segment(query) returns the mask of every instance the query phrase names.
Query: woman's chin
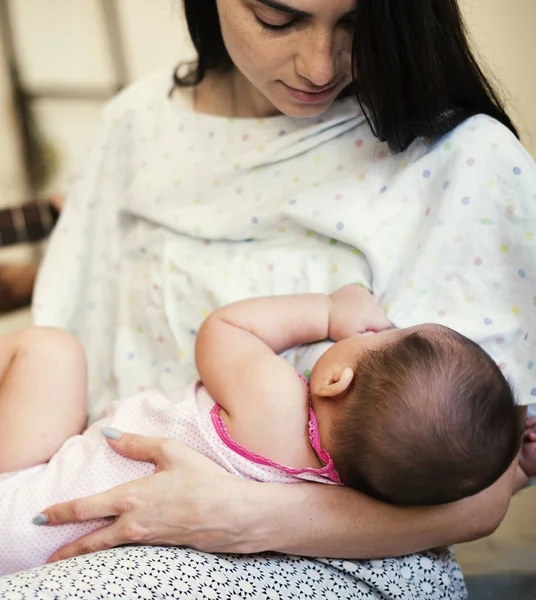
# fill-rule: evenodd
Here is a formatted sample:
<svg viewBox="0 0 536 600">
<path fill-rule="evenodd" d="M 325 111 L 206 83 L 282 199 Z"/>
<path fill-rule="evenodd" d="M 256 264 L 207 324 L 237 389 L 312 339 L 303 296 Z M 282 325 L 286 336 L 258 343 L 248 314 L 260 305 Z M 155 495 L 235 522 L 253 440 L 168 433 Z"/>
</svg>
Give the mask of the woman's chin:
<svg viewBox="0 0 536 600">
<path fill-rule="evenodd" d="M 321 117 L 333 104 L 335 100 L 333 100 L 319 104 L 303 104 L 290 100 L 292 101 L 281 102 L 279 109 L 281 113 L 290 118 L 301 119 Z"/>
</svg>

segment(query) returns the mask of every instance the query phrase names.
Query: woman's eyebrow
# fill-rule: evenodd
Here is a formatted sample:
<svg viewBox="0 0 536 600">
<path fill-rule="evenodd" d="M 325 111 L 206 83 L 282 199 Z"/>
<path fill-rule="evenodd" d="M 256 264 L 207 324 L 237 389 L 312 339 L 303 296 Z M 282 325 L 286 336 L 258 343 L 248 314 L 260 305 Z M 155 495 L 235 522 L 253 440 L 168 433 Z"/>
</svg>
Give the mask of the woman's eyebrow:
<svg viewBox="0 0 536 600">
<path fill-rule="evenodd" d="M 256 0 L 256 2 L 265 6 L 271 9 L 282 12 L 294 17 L 301 18 L 310 18 L 312 15 L 308 12 L 297 9 L 280 2 L 276 0 Z"/>
</svg>

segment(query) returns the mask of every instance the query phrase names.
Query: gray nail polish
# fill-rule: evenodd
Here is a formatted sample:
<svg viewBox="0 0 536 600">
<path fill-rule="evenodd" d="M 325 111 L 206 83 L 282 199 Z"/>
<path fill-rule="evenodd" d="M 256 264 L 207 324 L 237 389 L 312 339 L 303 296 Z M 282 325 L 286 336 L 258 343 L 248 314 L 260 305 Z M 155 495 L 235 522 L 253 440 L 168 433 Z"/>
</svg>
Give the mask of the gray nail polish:
<svg viewBox="0 0 536 600">
<path fill-rule="evenodd" d="M 32 523 L 35 525 L 40 526 L 45 525 L 48 523 L 48 519 L 46 515 L 41 513 L 36 516 L 32 519 Z"/>
<path fill-rule="evenodd" d="M 123 435 L 123 431 L 120 430 L 116 428 L 107 426 L 103 426 L 100 430 L 103 436 L 109 439 L 113 440 L 117 440 Z"/>
</svg>

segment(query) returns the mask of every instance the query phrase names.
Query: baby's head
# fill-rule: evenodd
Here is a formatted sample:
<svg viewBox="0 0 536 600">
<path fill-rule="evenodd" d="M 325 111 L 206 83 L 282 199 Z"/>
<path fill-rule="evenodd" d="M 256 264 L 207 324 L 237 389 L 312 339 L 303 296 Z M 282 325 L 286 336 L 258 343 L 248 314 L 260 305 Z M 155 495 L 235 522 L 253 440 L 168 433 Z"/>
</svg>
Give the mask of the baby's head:
<svg viewBox="0 0 536 600">
<path fill-rule="evenodd" d="M 320 358 L 311 376 L 311 390 L 324 447 L 329 451 L 343 482 L 347 485 L 382 500 L 397 504 L 427 505 L 447 503 L 472 495 L 488 487 L 504 473 L 515 458 L 520 445 L 522 425 L 511 388 L 495 363 L 478 345 L 450 329 L 436 325 L 424 325 L 404 330 L 391 330 L 368 337 L 359 336 L 337 343 Z"/>
</svg>

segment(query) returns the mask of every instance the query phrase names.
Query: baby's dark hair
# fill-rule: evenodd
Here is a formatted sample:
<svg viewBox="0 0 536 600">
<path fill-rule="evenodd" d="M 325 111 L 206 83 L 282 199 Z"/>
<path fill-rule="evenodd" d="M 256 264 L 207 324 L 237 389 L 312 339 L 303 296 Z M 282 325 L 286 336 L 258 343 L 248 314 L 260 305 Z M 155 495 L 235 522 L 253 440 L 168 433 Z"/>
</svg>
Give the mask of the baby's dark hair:
<svg viewBox="0 0 536 600">
<path fill-rule="evenodd" d="M 346 485 L 386 502 L 404 505 L 433 505 L 452 502 L 477 493 L 494 483 L 509 467 L 520 448 L 522 423 L 511 387 L 496 364 L 477 344 L 448 328 L 436 326 L 405 335 L 401 339 L 382 348 L 368 351 L 365 356 L 359 358 L 354 381 L 347 393 L 344 406 L 332 425 L 330 436 L 332 457 L 342 480 Z"/>
</svg>

